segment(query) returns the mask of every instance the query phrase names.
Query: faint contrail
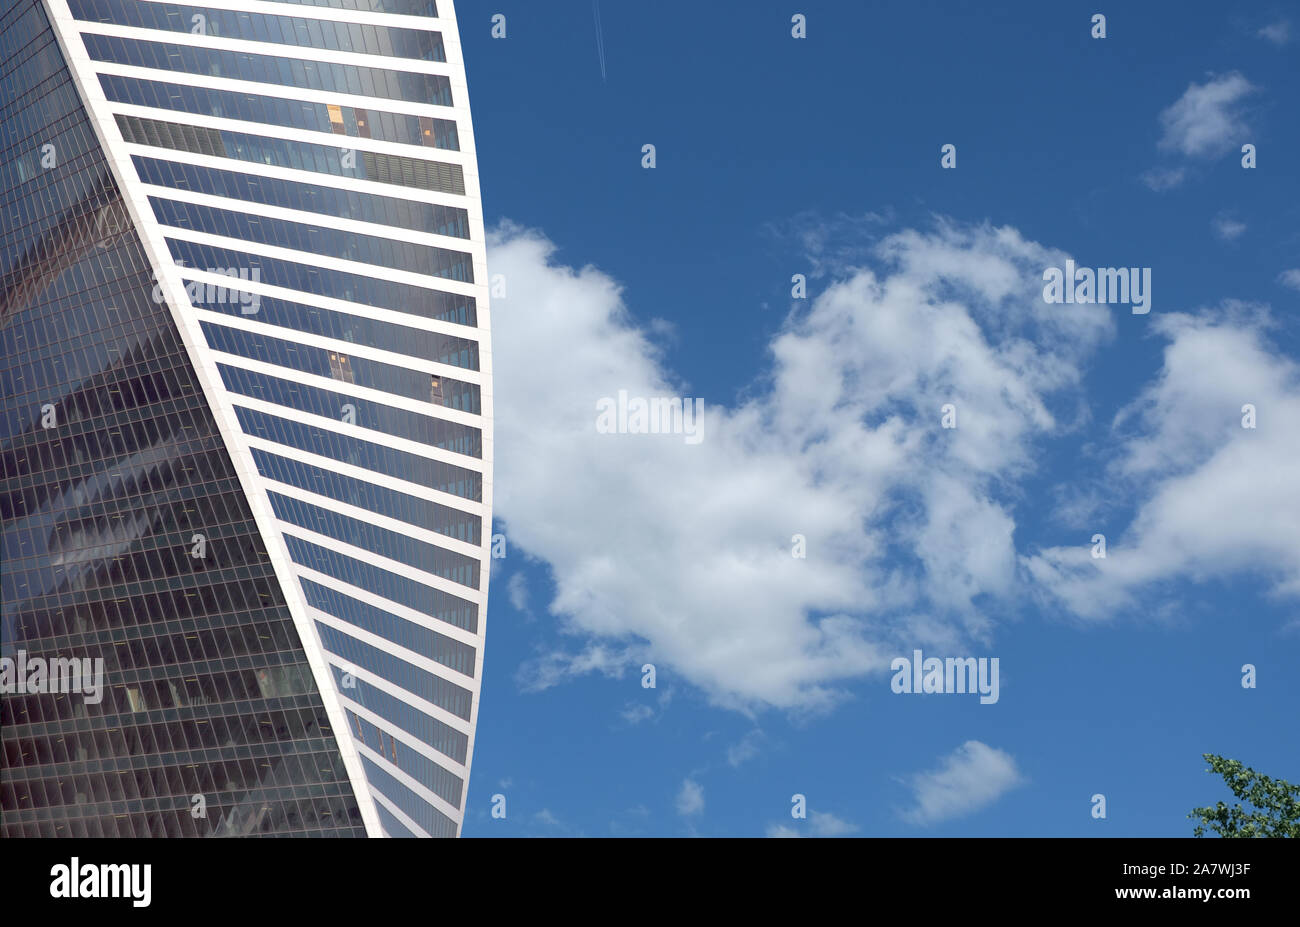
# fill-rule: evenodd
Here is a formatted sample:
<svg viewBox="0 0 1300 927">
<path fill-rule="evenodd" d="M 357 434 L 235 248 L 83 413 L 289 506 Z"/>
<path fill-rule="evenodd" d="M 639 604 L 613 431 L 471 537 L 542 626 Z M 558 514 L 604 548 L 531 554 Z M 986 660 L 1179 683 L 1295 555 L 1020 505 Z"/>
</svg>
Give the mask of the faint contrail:
<svg viewBox="0 0 1300 927">
<path fill-rule="evenodd" d="M 600 17 L 599 0 L 593 0 L 593 13 L 596 29 L 596 40 L 598 56 L 600 64 L 603 83 L 606 79 L 606 61 L 603 37 L 603 29 Z"/>
</svg>

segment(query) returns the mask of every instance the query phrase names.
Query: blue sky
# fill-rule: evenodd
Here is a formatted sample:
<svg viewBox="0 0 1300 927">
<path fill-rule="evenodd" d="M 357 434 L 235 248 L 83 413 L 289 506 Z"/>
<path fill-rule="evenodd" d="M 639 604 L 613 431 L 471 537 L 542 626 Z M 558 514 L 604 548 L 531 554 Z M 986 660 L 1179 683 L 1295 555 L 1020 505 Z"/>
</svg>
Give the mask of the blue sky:
<svg viewBox="0 0 1300 927">
<path fill-rule="evenodd" d="M 1229 797 L 1199 755 L 1219 752 L 1272 775 L 1300 782 L 1300 505 L 1295 477 L 1300 459 L 1300 119 L 1300 14 L 1284 5 L 1143 4 L 1141 9 L 1023 3 L 995 11 L 976 4 L 600 3 L 604 78 L 591 2 L 457 5 L 467 64 L 493 273 L 504 276 L 508 297 L 493 302 L 498 523 L 508 555 L 494 564 L 486 663 L 465 835 L 1189 835 L 1189 809 Z M 618 391 L 705 399 L 704 441 L 691 448 L 679 436 L 595 434 L 595 402 Z M 1153 310 L 1043 303 L 1041 271 L 1069 257 L 1081 265 L 1151 268 Z M 990 706 L 969 695 L 895 695 L 888 662 L 916 646 L 930 656 L 998 657 L 1002 697 Z M 1105 570 L 1088 555 L 1094 531 L 1107 535 Z M 956 403 L 958 428 L 939 429 L 939 406 Z M 808 300 L 790 299 L 794 273 L 808 275 Z M 1106 39 L 1090 38 L 1092 13 L 1107 13 Z M 807 39 L 790 37 L 792 13 L 807 14 Z M 957 146 L 957 169 L 940 168 L 940 145 Z M 805 561 L 789 556 L 793 533 L 809 538 Z M 1241 404 L 1257 406 L 1257 428 L 1240 428 Z M 1241 144 L 1256 145 L 1258 168 L 1241 168 Z M 807 796 L 808 818 L 790 817 L 793 794 Z M 641 687 L 642 663 L 657 666 L 656 689 Z M 490 37 L 492 14 L 506 15 L 506 39 Z M 1256 665 L 1258 687 L 1241 687 L 1242 664 Z M 493 794 L 506 796 L 506 819 L 490 818 Z M 1106 820 L 1091 817 L 1093 794 L 1106 795 Z M 641 168 L 644 143 L 656 145 L 656 168 Z"/>
</svg>

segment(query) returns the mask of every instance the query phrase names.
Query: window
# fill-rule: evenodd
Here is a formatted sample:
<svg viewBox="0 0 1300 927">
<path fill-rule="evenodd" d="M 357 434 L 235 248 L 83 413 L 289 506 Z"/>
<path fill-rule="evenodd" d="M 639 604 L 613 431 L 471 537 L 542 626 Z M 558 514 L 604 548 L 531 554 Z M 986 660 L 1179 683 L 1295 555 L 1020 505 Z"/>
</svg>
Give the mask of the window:
<svg viewBox="0 0 1300 927">
<path fill-rule="evenodd" d="M 352 371 L 349 356 L 330 352 L 329 356 L 331 371 L 333 378 L 348 383 L 354 383 L 355 381 Z"/>
</svg>

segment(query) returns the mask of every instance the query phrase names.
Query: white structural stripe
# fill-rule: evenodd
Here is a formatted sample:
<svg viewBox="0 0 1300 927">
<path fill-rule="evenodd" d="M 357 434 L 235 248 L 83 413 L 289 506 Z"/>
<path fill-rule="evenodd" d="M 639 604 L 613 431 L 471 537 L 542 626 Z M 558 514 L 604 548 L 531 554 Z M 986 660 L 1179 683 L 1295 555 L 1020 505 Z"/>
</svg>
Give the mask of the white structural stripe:
<svg viewBox="0 0 1300 927">
<path fill-rule="evenodd" d="M 120 102 L 108 104 L 114 113 L 182 125 L 192 125 L 188 119 L 204 118 L 206 128 L 325 146 L 342 150 L 388 154 L 394 153 L 393 145 L 401 146 L 395 152 L 410 159 L 460 166 L 463 172 L 471 169 L 463 151 L 318 131 L 263 122 L 241 120 L 234 117 L 196 116 L 188 111 Z M 398 190 L 441 197 L 438 201 L 450 205 L 462 205 L 460 195 L 336 175 L 299 171 L 350 189 L 355 184 L 369 192 L 372 187 L 385 191 Z M 175 151 L 178 157 L 184 155 L 204 159 L 201 163 L 215 162 L 214 167 L 241 163 L 274 171 L 295 169 L 230 158 L 221 158 L 175 149 L 155 149 L 149 146 L 140 146 L 152 152 L 164 150 Z M 235 92 L 254 93 L 265 85 L 242 81 Z M 132 79 L 140 79 L 142 72 L 152 76 L 144 79 L 157 80 L 157 72 L 142 68 L 133 68 Z M 210 87 L 209 83 L 198 84 L 182 81 L 171 81 L 178 85 Z M 379 112 L 379 107 L 359 107 L 371 113 Z M 304 102 L 299 95 L 288 102 Z M 324 94 L 334 103 L 336 95 Z"/>
<path fill-rule="evenodd" d="M 364 743 L 358 742 L 358 749 L 360 753 L 410 789 L 443 814 L 454 819 L 460 811 L 440 796 L 430 790 L 386 757 L 380 754 Z"/>
<path fill-rule="evenodd" d="M 380 715 L 350 699 L 345 694 L 340 696 L 345 709 L 385 732 L 463 781 L 467 779 L 467 771 L 465 766 L 446 754 L 440 752 L 386 717 Z"/>
<path fill-rule="evenodd" d="M 450 24 L 443 30 L 443 42 L 448 62 L 453 65 L 451 83 L 461 149 L 476 167 L 465 171 L 466 196 L 474 259 L 474 276 L 480 287 L 478 299 L 478 328 L 482 333 L 480 343 L 480 373 L 483 379 L 481 406 L 483 420 L 482 439 L 483 476 L 482 500 L 487 516 L 483 538 L 486 555 L 490 552 L 493 491 L 492 475 L 493 447 L 493 428 L 492 355 L 490 337 L 489 277 L 486 260 L 486 245 L 480 183 L 469 93 L 454 3 L 450 0 L 438 0 L 439 17 Z M 483 674 L 484 655 L 480 645 L 472 705 L 466 765 L 466 795 L 469 785 L 480 705 L 479 688 Z M 485 556 L 487 567 L 481 571 L 482 600 L 478 625 L 480 642 L 486 635 L 489 591 L 490 559 Z"/>
<path fill-rule="evenodd" d="M 329 188 L 405 200 L 420 204 L 465 207 L 464 195 L 419 187 L 371 180 L 237 158 L 217 156 L 175 148 L 158 147 L 129 142 L 126 149 L 133 154 L 168 161 Z M 342 136 L 301 131 L 302 139 L 289 139 L 344 151 L 372 151 L 338 144 Z M 130 115 L 185 125 L 175 119 L 159 119 L 157 114 L 178 115 L 171 111 L 132 106 Z M 237 125 L 279 128 L 262 123 L 240 123 Z M 433 162 L 434 159 L 405 156 L 415 160 Z M 468 239 L 454 238 L 456 242 L 467 243 Z M 247 131 L 242 129 L 223 129 L 223 131 Z M 273 140 L 289 136 L 273 135 Z M 139 115 L 142 110 L 151 115 Z M 379 142 L 383 145 L 399 144 Z M 421 152 L 430 151 L 420 147 Z"/>
<path fill-rule="evenodd" d="M 191 87 L 197 87 L 277 98 L 295 103 L 314 103 L 359 109 L 372 113 L 399 113 L 457 122 L 459 136 L 459 120 L 455 116 L 456 107 L 449 108 L 433 103 L 410 103 L 381 96 L 369 96 L 272 83 L 262 83 L 239 77 L 213 77 L 174 70 L 159 70 L 141 65 L 129 65 L 114 61 L 95 61 L 95 67 L 99 73 Z M 278 138 L 281 130 L 293 133 L 284 137 L 299 141 L 299 135 L 310 135 L 303 142 L 315 142 L 322 133 L 264 122 L 244 122 L 225 117 L 201 116 L 178 109 L 139 107 L 152 114 L 147 118 L 165 118 L 151 113 L 171 113 L 165 121 L 180 122 L 199 120 L 214 130 L 223 122 L 237 122 L 241 126 L 261 126 L 264 130 L 238 129 L 251 134 Z M 375 142 L 380 146 L 394 146 L 390 153 L 412 157 L 415 151 L 424 152 L 425 160 L 441 160 L 446 156 L 456 155 L 466 174 L 475 169 L 462 137 L 459 152 L 448 148 L 432 148 L 404 142 L 385 142 L 356 135 L 330 135 L 335 141 L 334 147 L 351 148 L 350 142 Z M 115 108 L 136 104 L 116 103 L 105 99 L 105 104 Z M 455 99 L 455 82 L 452 82 L 452 99 Z M 367 151 L 388 151 L 381 147 Z"/>
<path fill-rule="evenodd" d="M 391 682 L 383 676 L 358 665 L 345 657 L 326 650 L 325 656 L 329 664 L 336 666 L 342 671 L 370 684 L 462 734 L 470 734 L 470 723 L 451 712 Z"/>
<path fill-rule="evenodd" d="M 403 242 L 469 254 L 462 248 L 469 243 L 464 238 L 337 216 L 333 214 L 264 204 L 255 201 L 208 194 L 184 188 L 141 183 L 141 188 L 150 196 L 203 206 L 240 212 L 264 217 L 376 237 L 384 237 L 384 232 L 400 228 L 404 234 Z M 158 153 L 165 149 L 152 149 L 152 157 L 159 157 Z"/>
<path fill-rule="evenodd" d="M 125 39 L 170 44 L 275 57 L 292 58 L 308 61 L 437 76 L 450 77 L 449 64 L 421 59 L 334 50 L 306 45 L 258 41 L 90 21 L 78 21 L 78 30 L 84 34 L 97 34 Z M 303 7 L 301 18 L 314 18 L 315 7 Z M 443 112 L 451 112 L 456 101 L 453 93 L 453 107 L 439 106 Z M 138 3 L 145 3 L 149 0 L 133 0 Z"/>
<path fill-rule="evenodd" d="M 438 17 L 343 9 L 306 3 L 302 4 L 275 2 L 271 0 L 166 0 L 184 6 L 285 16 L 296 16 L 293 10 L 306 9 L 311 11 L 300 18 L 305 18 L 359 24 L 367 24 L 409 28 L 425 31 L 438 32 L 445 28 L 441 2 L 438 6 Z"/>
<path fill-rule="evenodd" d="M 490 558 L 493 448 L 490 331 L 485 240 L 476 155 L 462 53 L 452 0 L 438 0 L 438 18 L 243 0 L 196 0 L 181 5 L 441 33 L 446 63 L 73 20 L 66 0 L 44 0 L 63 52 L 208 403 L 213 412 L 302 641 L 368 834 L 383 836 L 380 807 L 416 834 L 427 834 L 381 787 L 366 781 L 362 755 L 460 828 L 470 771 L 481 684 Z M 398 100 L 95 60 L 86 55 L 83 33 L 289 59 L 447 77 L 453 106 Z M 371 112 L 449 120 L 456 124 L 459 152 L 106 100 L 98 74 L 244 93 L 282 100 L 360 108 Z M 466 193 L 461 195 L 124 142 L 115 118 L 118 113 L 195 127 L 460 166 Z M 143 184 L 134 170 L 133 155 L 426 204 L 464 208 L 468 217 L 469 240 L 300 210 Z M 150 195 L 466 254 L 474 273 L 473 284 L 160 224 L 153 216 Z M 431 291 L 475 298 L 477 326 L 466 326 L 252 280 L 236 280 L 207 268 L 180 267 L 171 258 L 168 238 L 400 283 Z M 478 342 L 478 372 L 258 321 L 255 317 L 195 309 L 184 292 L 186 279 L 363 317 L 372 321 Z M 202 321 L 479 385 L 481 416 L 366 387 L 212 350 L 202 334 Z M 475 458 L 225 390 L 217 362 L 481 429 L 483 457 Z M 401 473 L 381 473 L 241 432 L 236 405 L 482 474 L 482 501 L 473 501 L 408 481 Z M 448 506 L 481 518 L 481 543 L 475 546 L 322 495 L 260 477 L 252 457 L 251 448 Z M 267 495 L 268 489 L 479 561 L 479 588 L 468 587 L 276 519 Z M 286 543 L 287 534 L 381 567 L 478 606 L 477 632 L 468 632 L 347 581 L 292 561 Z M 474 649 L 472 677 L 308 605 L 299 578 L 305 578 Z M 317 622 L 470 691 L 469 722 L 328 651 L 321 643 Z M 331 666 L 336 666 L 467 737 L 466 761 L 460 765 L 337 690 Z M 345 712 L 349 710 L 464 780 L 461 808 L 454 807 L 356 739 Z"/>
<path fill-rule="evenodd" d="M 213 356 L 219 363 L 315 387 L 349 397 L 376 402 L 394 408 L 453 423 L 476 427 L 480 425 L 479 415 L 444 406 L 317 374 L 305 374 L 278 364 L 214 350 Z M 323 339 L 318 336 L 298 337 L 295 330 L 279 326 L 261 326 L 257 329 L 226 325 L 237 330 L 253 331 L 273 337 L 360 357 L 367 356 L 352 350 L 352 343 L 334 339 Z M 462 369 L 440 364 L 429 364 L 437 376 L 473 382 L 467 378 L 456 377 L 455 371 Z M 218 313 L 199 313 L 200 319 L 224 325 L 233 317 Z M 473 456 L 461 455 L 468 461 L 478 461 Z M 466 469 L 476 469 L 475 465 L 468 465 Z"/>
<path fill-rule="evenodd" d="M 363 603 L 386 611 L 410 623 L 436 632 L 464 644 L 475 647 L 478 642 L 478 634 L 413 609 L 365 589 L 352 585 L 329 574 L 318 571 L 308 565 L 295 563 L 296 571 L 300 576 L 332 590 L 354 598 Z M 482 675 L 476 670 L 475 677 Z"/>
<path fill-rule="evenodd" d="M 383 806 L 387 811 L 395 817 L 415 835 L 426 837 L 431 836 L 418 825 L 395 804 L 380 793 L 376 793 L 375 797 L 377 802 Z M 384 831 L 383 836 L 393 837 L 406 836 L 390 834 Z"/>
<path fill-rule="evenodd" d="M 464 586 L 431 572 L 411 566 L 403 560 L 391 560 L 364 547 L 360 547 L 326 534 L 291 523 L 284 523 L 280 528 L 290 536 L 351 558 L 372 567 L 376 567 L 420 584 L 477 605 L 478 590 L 470 586 Z M 329 505 L 313 502 L 316 506 L 332 512 L 338 510 L 339 503 L 321 496 Z M 362 587 L 348 583 L 347 594 Z M 436 543 L 438 547 L 443 547 L 446 543 Z M 440 538 L 445 542 L 451 538 Z"/>
<path fill-rule="evenodd" d="M 407 453 L 450 464 L 475 472 L 481 472 L 484 465 L 482 460 L 376 430 L 309 413 L 269 401 L 227 391 L 227 396 L 230 403 L 283 418 L 287 417 L 295 421 L 356 438 L 372 444 L 381 444 Z M 222 383 L 218 373 L 217 379 L 218 385 Z M 213 370 L 215 374 L 215 360 Z"/>
<path fill-rule="evenodd" d="M 356 108 L 374 112 L 398 113 L 459 122 L 457 115 L 458 105 L 449 107 L 438 104 L 409 102 L 342 91 L 330 91 L 292 85 L 263 83 L 240 77 L 200 75 L 178 70 L 161 70 L 144 66 L 107 61 L 95 61 L 96 73 L 111 74 L 145 80 L 281 98 L 287 101 L 299 101 Z M 381 143 L 397 145 L 396 154 L 420 149 L 435 158 L 457 153 L 450 149 L 415 146 L 405 143 Z M 215 120 L 210 125 L 215 128 L 220 117 L 193 114 L 163 108 L 157 112 L 168 112 L 185 119 Z M 269 126 L 273 136 L 282 129 L 295 133 L 308 131 L 264 123 L 249 123 L 249 125 Z M 295 57 L 291 54 L 280 54 L 280 50 L 292 50 L 293 46 L 274 46 L 272 57 Z M 371 140 L 356 136 L 334 135 L 333 138 L 365 142 Z M 451 82 L 453 105 L 456 100 L 457 84 L 453 78 Z M 459 154 L 465 155 L 466 149 L 462 139 Z M 111 107 L 126 105 L 105 101 Z M 466 170 L 471 168 L 467 157 Z"/>
<path fill-rule="evenodd" d="M 428 544 L 438 546 L 470 558 L 478 558 L 481 553 L 481 545 L 474 545 L 425 528 L 354 505 L 336 500 L 326 495 L 292 485 L 268 479 L 264 482 L 269 491 L 338 513 Z M 481 564 L 481 568 L 487 568 L 487 564 Z"/>
<path fill-rule="evenodd" d="M 329 613 L 309 606 L 309 613 L 315 620 L 327 625 L 371 646 L 382 648 L 387 652 L 424 671 L 463 688 L 467 688 L 472 682 L 474 677 L 456 670 L 446 665 L 393 642 L 384 637 Z"/>
<path fill-rule="evenodd" d="M 356 342 L 298 331 L 289 327 L 256 321 L 256 315 L 244 316 L 204 309 L 194 309 L 200 320 L 272 338 L 278 338 L 388 365 L 476 385 L 482 383 L 478 371 L 375 348 Z M 476 414 L 424 401 L 399 397 L 356 384 L 327 377 L 317 377 L 323 387 L 336 391 L 344 389 L 357 395 L 379 393 L 386 398 L 373 397 L 387 404 L 394 404 L 393 400 L 405 398 L 411 410 L 434 414 L 428 410 L 437 410 L 436 416 L 469 425 L 479 425 Z M 262 371 L 273 375 L 274 370 L 284 370 L 281 366 L 236 355 L 219 353 L 223 362 L 229 362 L 255 369 L 268 368 Z M 238 283 L 238 289 L 252 293 Z"/>
<path fill-rule="evenodd" d="M 245 439 L 249 447 L 267 452 L 321 469 L 331 471 L 365 482 L 371 483 L 424 500 L 431 501 L 481 517 L 485 514 L 482 504 L 476 501 L 411 482 L 387 476 L 372 470 L 326 457 L 253 435 L 246 435 Z"/>
<path fill-rule="evenodd" d="M 193 267 L 184 267 L 177 271 L 184 278 L 217 286 L 285 300 L 349 315 L 359 316 L 384 323 L 436 333 L 473 339 L 479 332 L 475 328 L 408 313 L 380 308 L 273 285 L 257 280 L 233 279 L 228 275 Z M 463 373 L 459 378 L 479 376 L 481 372 L 457 368 Z M 480 353 L 487 347 L 480 341 Z"/>
<path fill-rule="evenodd" d="M 322 256 L 299 250 L 265 244 L 176 226 L 162 225 L 153 219 L 152 207 L 148 207 L 151 222 L 159 228 L 163 237 L 311 266 L 319 266 Z M 329 269 L 374 278 L 467 296 L 475 295 L 480 284 L 438 277 L 330 256 L 323 256 L 329 263 Z M 467 337 L 472 337 L 473 329 L 466 328 Z M 147 196 L 141 189 L 140 194 L 147 205 Z M 397 234 L 401 229 L 392 229 Z"/>
<path fill-rule="evenodd" d="M 449 580 L 430 572 L 415 569 L 404 562 L 390 559 L 371 551 L 291 523 L 281 523 L 279 527 L 283 533 L 358 561 L 417 582 L 432 589 L 452 595 L 475 605 L 480 594 L 479 590 Z"/>
</svg>

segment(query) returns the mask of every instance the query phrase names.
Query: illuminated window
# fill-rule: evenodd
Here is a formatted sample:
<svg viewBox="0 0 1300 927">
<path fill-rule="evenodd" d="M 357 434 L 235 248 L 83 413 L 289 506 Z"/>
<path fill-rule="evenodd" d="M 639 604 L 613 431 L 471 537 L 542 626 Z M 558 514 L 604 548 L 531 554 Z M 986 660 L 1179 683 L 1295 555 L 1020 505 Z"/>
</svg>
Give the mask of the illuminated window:
<svg viewBox="0 0 1300 927">
<path fill-rule="evenodd" d="M 336 134 L 346 134 L 346 130 L 343 119 L 341 108 L 336 105 L 328 105 L 327 107 L 332 131 Z"/>
<path fill-rule="evenodd" d="M 346 355 L 333 352 L 329 352 L 329 356 L 332 378 L 345 382 L 352 383 L 356 382 L 350 364 L 350 358 Z"/>
</svg>

